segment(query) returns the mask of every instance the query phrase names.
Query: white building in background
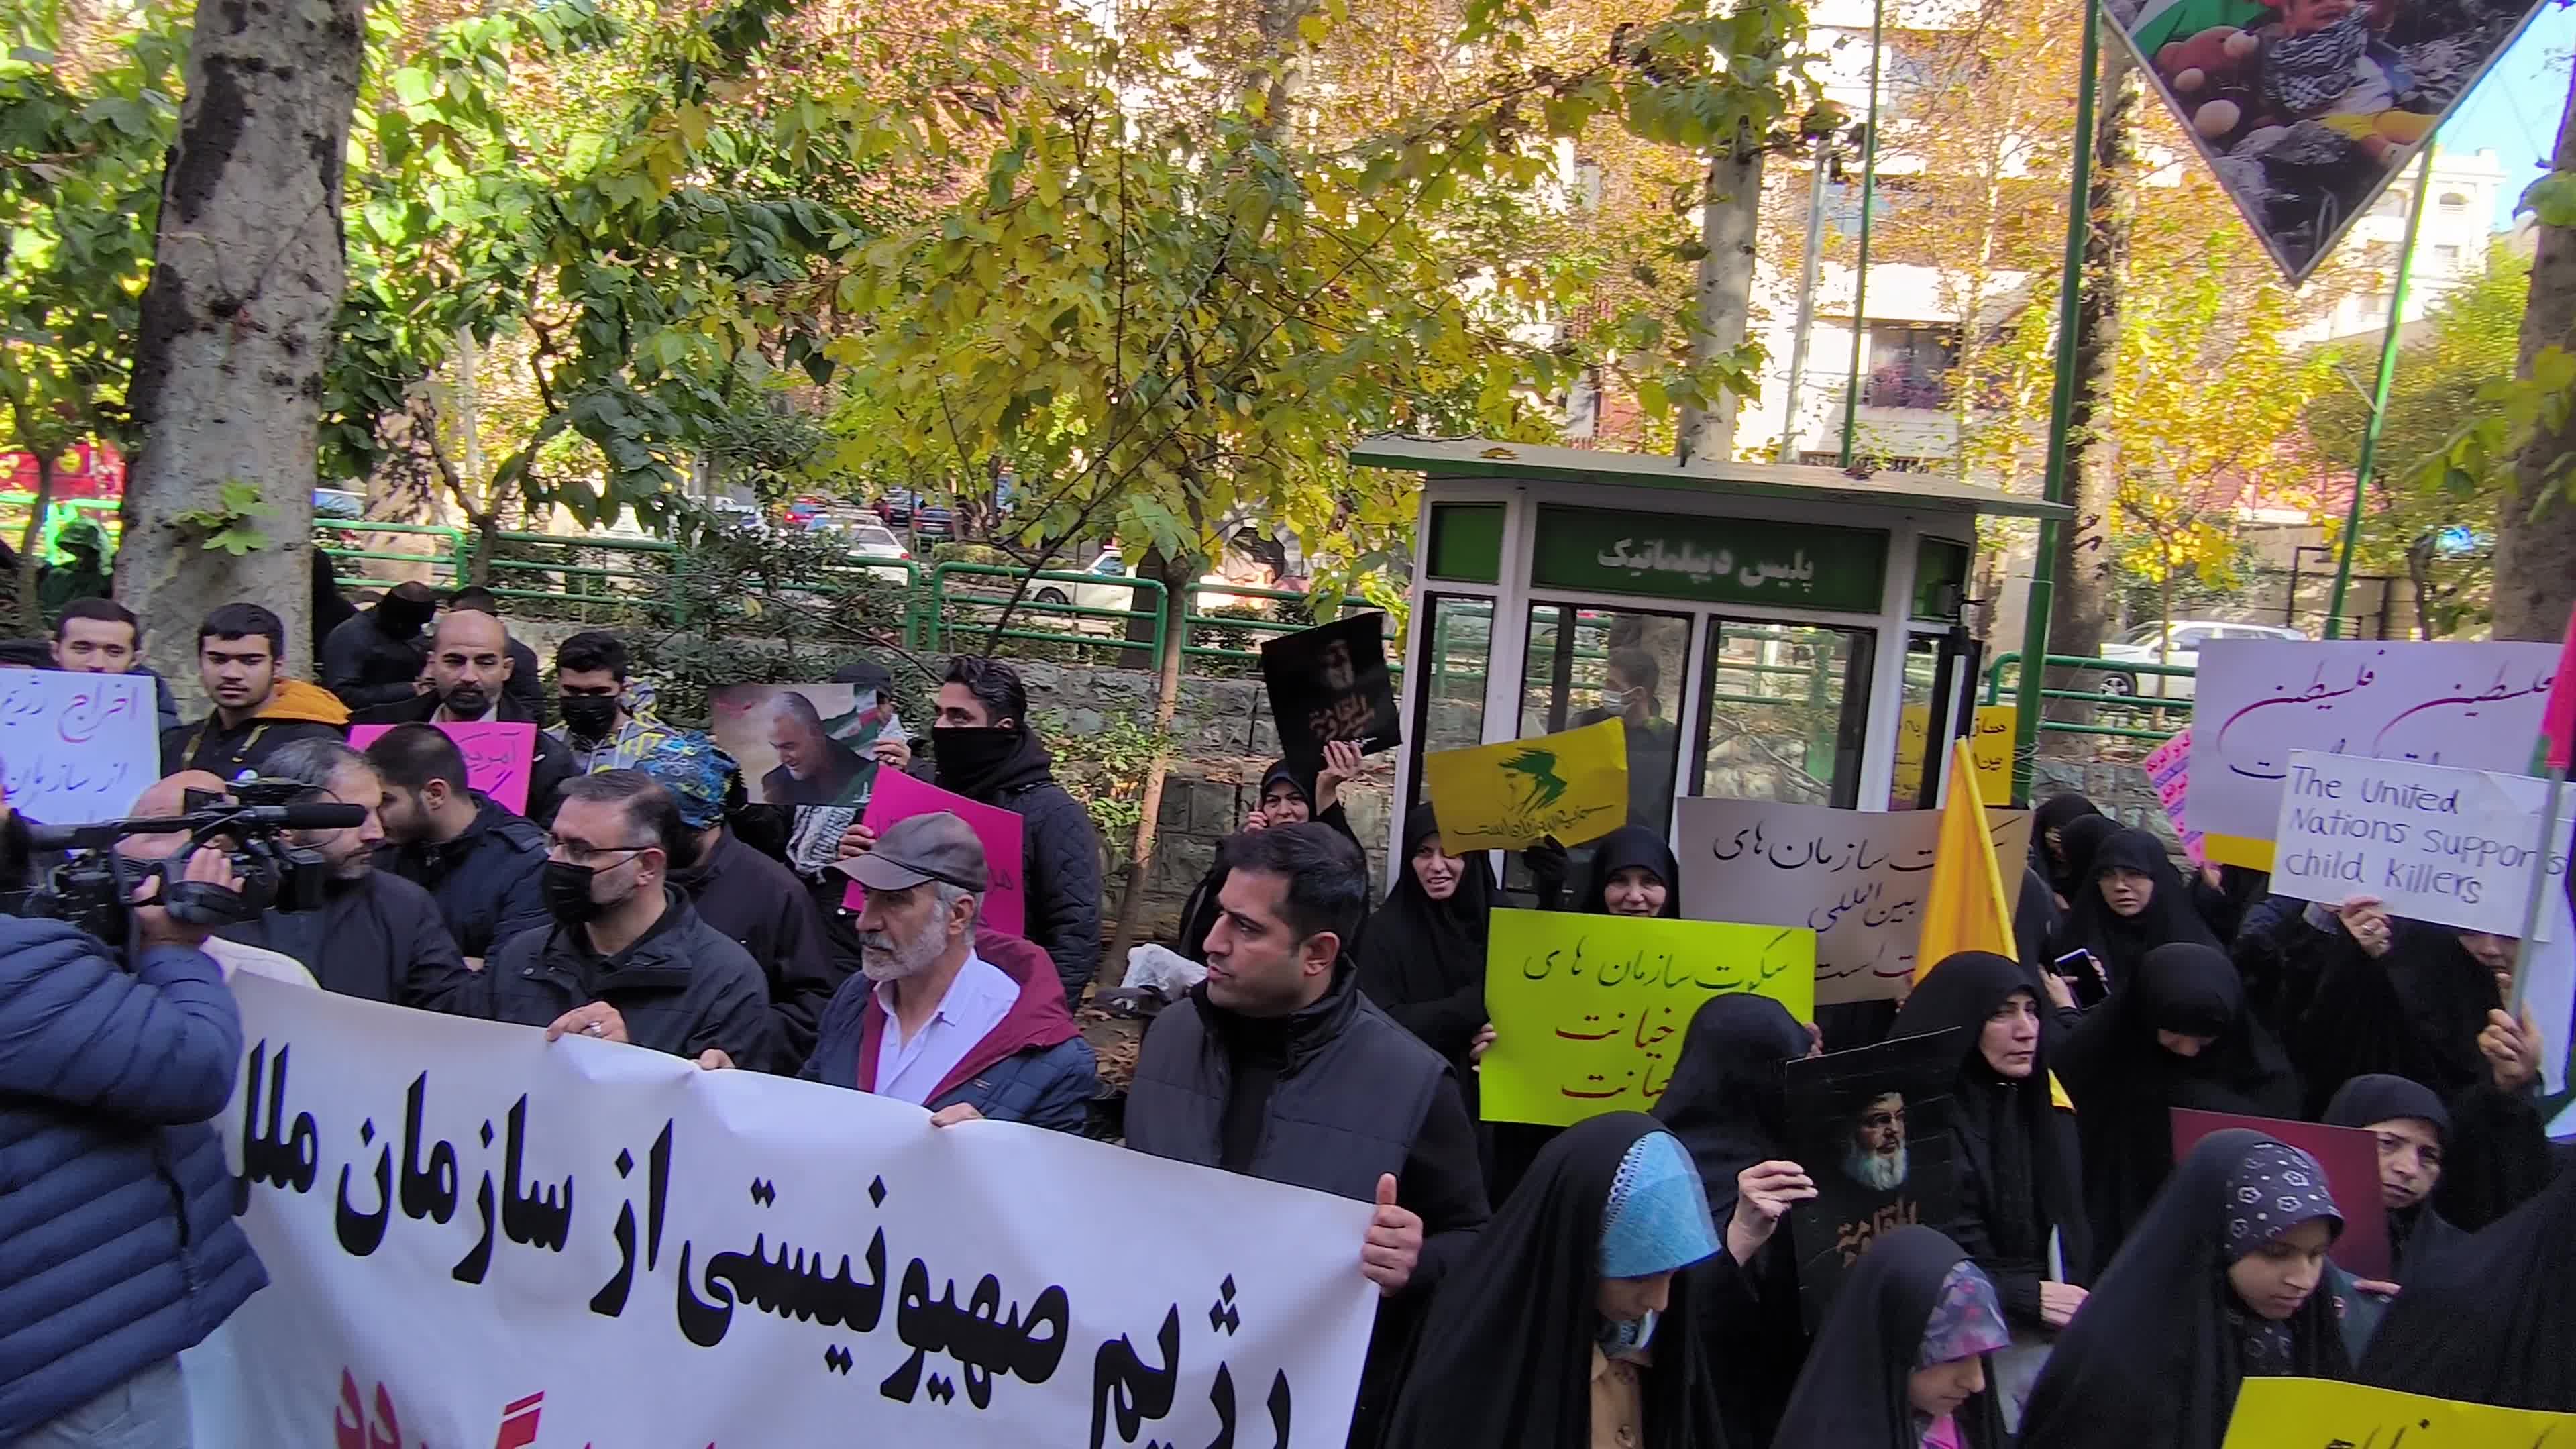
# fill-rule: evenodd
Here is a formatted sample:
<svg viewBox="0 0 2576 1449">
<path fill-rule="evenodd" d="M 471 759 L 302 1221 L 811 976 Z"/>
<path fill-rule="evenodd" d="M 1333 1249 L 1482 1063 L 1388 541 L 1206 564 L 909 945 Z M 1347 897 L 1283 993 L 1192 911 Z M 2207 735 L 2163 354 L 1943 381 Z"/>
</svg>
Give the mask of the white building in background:
<svg viewBox="0 0 2576 1449">
<path fill-rule="evenodd" d="M 1963 325 L 1993 330 L 2025 305 L 2035 279 L 2009 270 L 1992 274 L 1979 319 L 1962 319 L 1940 268 L 1874 259 L 1868 274 L 1858 348 L 1857 451 L 1890 466 L 1927 469 L 1947 467 L 1961 444 L 1949 379 Z M 1743 409 L 1736 438 L 1738 453 L 1812 462 L 1839 461 L 1848 379 L 1854 376 L 1854 269 L 1827 258 L 1820 267 L 1793 418 L 1789 414 L 1804 231 L 1764 238 L 1749 330 L 1767 349 L 1761 396 Z M 2499 190 L 2507 183 L 2495 151 L 2435 154 L 2431 196 L 2417 250 L 2405 314 L 2416 321 L 2453 285 L 2484 270 Z M 2304 344 L 2384 327 L 2415 176 L 2409 167 L 2339 243 L 2338 254 L 2377 267 L 2382 281 L 2325 298 L 2292 340 Z M 1881 72 L 1879 178 L 1894 178 L 1901 206 L 1903 177 L 1921 166 L 1904 148 L 1905 34 L 1974 23 L 1976 6 L 1960 0 L 1890 0 Z M 1827 59 L 1817 72 L 1826 94 L 1856 120 L 1869 111 L 1871 0 L 1819 0 L 1810 7 L 1809 46 Z M 1823 207 L 1824 226 L 1848 238 L 1859 226 L 1861 165 L 1857 156 L 1845 159 L 1843 184 L 1827 184 Z M 1766 182 L 1775 192 L 1770 216 L 1804 222 L 1811 167 L 1775 159 Z M 2144 185 L 2177 184 L 2183 167 L 2203 164 L 2196 155 L 2145 155 Z M 1580 398 L 1571 436 L 1591 435 L 1590 400 Z"/>
<path fill-rule="evenodd" d="M 2496 151 L 2455 152 L 2435 150 L 2428 201 L 2412 263 L 2404 322 L 2419 322 L 2454 286 L 2483 272 L 2496 236 L 2491 227 L 2500 193 L 2508 183 Z M 2300 345 L 2383 330 L 2387 323 L 2400 253 L 2417 178 L 2411 165 L 2397 177 L 2339 243 L 2337 254 L 2361 261 L 2378 275 L 2378 285 L 2347 293 L 2293 335 Z"/>
</svg>

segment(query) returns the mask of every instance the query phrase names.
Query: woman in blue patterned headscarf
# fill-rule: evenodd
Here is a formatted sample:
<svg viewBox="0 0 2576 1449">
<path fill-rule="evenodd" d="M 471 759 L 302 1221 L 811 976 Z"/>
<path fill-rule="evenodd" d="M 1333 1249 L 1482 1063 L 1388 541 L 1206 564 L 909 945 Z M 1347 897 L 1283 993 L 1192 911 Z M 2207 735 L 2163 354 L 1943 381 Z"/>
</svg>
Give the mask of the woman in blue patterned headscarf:
<svg viewBox="0 0 2576 1449">
<path fill-rule="evenodd" d="M 2241 1383 L 2249 1376 L 2352 1377 L 2334 1298 L 2324 1290 L 2325 1254 L 2344 1224 L 2322 1169 L 2308 1154 L 2251 1130 L 2210 1133 L 2178 1166 L 2058 1342 L 2032 1393 L 2022 1425 L 2021 1449 L 2099 1449 L 2152 1444 L 2161 1449 L 2220 1449 Z"/>
<path fill-rule="evenodd" d="M 1689 1317 L 1690 1269 L 1720 1251 L 1697 1168 L 1680 1142 L 1643 1114 L 1613 1113 L 1569 1127 L 1544 1149 L 1519 1187 L 1435 1294 L 1385 1440 L 1390 1449 L 1448 1449 L 1458 1445 L 1585 1449 L 1601 1434 L 1648 1449 L 1714 1449 L 1725 1444 L 1711 1375 Z"/>
</svg>

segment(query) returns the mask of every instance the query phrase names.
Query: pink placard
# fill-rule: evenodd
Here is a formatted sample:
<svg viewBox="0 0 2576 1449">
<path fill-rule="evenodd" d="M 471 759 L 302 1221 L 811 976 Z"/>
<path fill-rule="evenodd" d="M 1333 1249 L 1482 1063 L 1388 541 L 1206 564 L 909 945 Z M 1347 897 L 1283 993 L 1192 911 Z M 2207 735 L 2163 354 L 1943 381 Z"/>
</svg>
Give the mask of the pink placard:
<svg viewBox="0 0 2576 1449">
<path fill-rule="evenodd" d="M 977 802 L 897 772 L 880 771 L 861 822 L 881 834 L 893 823 L 917 815 L 948 810 L 966 821 L 985 848 L 991 887 L 983 900 L 983 924 L 1008 935 L 1022 935 L 1025 924 L 1022 839 L 1024 821 L 1016 812 Z M 854 880 L 845 891 L 844 906 L 854 911 L 864 908 L 866 889 Z"/>
<path fill-rule="evenodd" d="M 2192 730 L 2187 726 L 2146 756 L 2141 764 L 2192 863 L 2197 867 L 2207 863 L 2203 833 L 2190 827 L 2187 822 L 2187 807 L 2190 750 Z"/>
<path fill-rule="evenodd" d="M 513 813 L 526 815 L 536 727 L 533 723 L 496 721 L 454 722 L 430 721 L 457 744 L 466 762 L 469 785 Z M 351 728 L 350 743 L 361 750 L 395 725 L 358 725 Z"/>
<path fill-rule="evenodd" d="M 2377 1137 L 2368 1130 L 2172 1107 L 2173 1152 L 2178 1164 L 2201 1139 L 2221 1129 L 2250 1129 L 2310 1154 L 2326 1172 L 2329 1187 L 2345 1223 L 2328 1256 L 2358 1278 L 2388 1280 L 2392 1261 L 2385 1211 L 2381 1204 Z"/>
</svg>

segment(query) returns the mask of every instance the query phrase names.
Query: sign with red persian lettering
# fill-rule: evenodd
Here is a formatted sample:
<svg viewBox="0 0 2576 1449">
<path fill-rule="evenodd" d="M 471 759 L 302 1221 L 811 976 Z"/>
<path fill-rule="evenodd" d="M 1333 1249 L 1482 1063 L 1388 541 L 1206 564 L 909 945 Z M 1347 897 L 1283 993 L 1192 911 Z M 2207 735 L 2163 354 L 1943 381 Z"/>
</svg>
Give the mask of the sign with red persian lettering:
<svg viewBox="0 0 2576 1449">
<path fill-rule="evenodd" d="M 407 1010 L 262 980 L 235 978 L 245 1040 L 241 1087 L 220 1126 L 239 1171 L 241 1219 L 272 1281 L 185 1364 L 198 1444 L 238 1446 L 764 1449 L 790 1445 L 1141 1446 L 1149 1442 L 1262 1449 L 1337 1449 L 1344 1441 L 1379 1294 L 1359 1268 L 1371 1206 L 997 1120 L 934 1129 L 918 1106 L 762 1073 L 713 1071 L 637 1048 Z M 1067 1226 L 1065 1204 L 1150 1230 L 1151 1252 L 1110 1252 Z"/>
</svg>

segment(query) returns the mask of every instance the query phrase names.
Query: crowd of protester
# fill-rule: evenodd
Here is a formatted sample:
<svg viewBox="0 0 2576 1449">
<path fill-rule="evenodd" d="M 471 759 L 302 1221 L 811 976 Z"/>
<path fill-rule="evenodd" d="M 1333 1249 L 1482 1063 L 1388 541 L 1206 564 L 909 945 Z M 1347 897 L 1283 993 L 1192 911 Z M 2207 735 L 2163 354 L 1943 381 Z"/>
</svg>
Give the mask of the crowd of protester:
<svg viewBox="0 0 2576 1449">
<path fill-rule="evenodd" d="M 2244 1379 L 2290 1373 L 2576 1412 L 2576 1353 L 2562 1276 L 2576 1244 L 2576 1186 L 2547 1140 L 2536 1027 L 2504 1013 L 2516 942 L 2392 918 L 2376 901 L 2286 902 L 2244 871 L 2179 871 L 2156 840 L 2065 794 L 2037 809 L 2011 955 L 1966 952 L 1936 963 L 1901 1006 L 1804 1023 L 1768 997 L 1721 995 L 1696 1012 L 1654 1114 L 1608 1113 L 1563 1130 L 1477 1120 L 1490 911 L 1506 897 L 1486 854 L 1450 854 L 1427 804 L 1406 814 L 1383 903 L 1341 797 L 1361 760 L 1335 745 L 1313 773 L 1280 762 L 1182 915 L 1180 946 L 1207 974 L 1152 1020 L 1118 1111 L 1073 1014 L 1101 967 L 1100 848 L 1085 808 L 1057 784 L 1010 665 L 962 657 L 943 670 L 926 739 L 879 738 L 872 759 L 1024 818 L 1023 860 L 997 863 L 953 813 L 848 827 L 828 868 L 799 871 L 735 761 L 707 735 L 658 718 L 616 635 L 577 633 L 554 651 L 552 692 L 488 594 L 399 589 L 329 627 L 319 684 L 286 676 L 284 626 L 258 604 L 225 604 L 197 626 L 202 719 L 167 719 L 148 815 L 257 777 L 364 812 L 358 826 L 296 834 L 322 872 L 321 895 L 209 933 L 143 904 L 127 967 L 62 922 L 0 920 L 0 1152 L 53 1142 L 0 1199 L 0 1262 L 73 1222 L 58 1259 L 96 1250 L 59 1283 L 1 1273 L 0 1442 L 165 1445 L 175 1355 L 257 1288 L 261 1267 L 222 1209 L 223 1158 L 203 1124 L 228 1092 L 241 1041 L 222 981 L 242 971 L 372 1000 L 605 1040 L 920 1104 L 939 1126 L 981 1117 L 1124 1140 L 1130 1149 L 1371 1203 L 1357 1265 L 1382 1295 L 1351 1430 L 1354 1445 L 2046 1449 L 2115 1444 L 2218 1449 Z M 1827 1049 L 1954 1030 L 1956 1215 L 1882 1234 L 1810 1333 L 1786 1217 L 1818 1189 L 1789 1144 L 1782 1067 Z M 1636 825 L 1532 861 L 1543 908 L 1647 918 L 1689 914 L 1663 833 Z M 2338 1201 L 2315 1159 L 2263 1131 L 2219 1131 L 2175 1160 L 2173 1107 L 2358 1127 L 2379 1144 L 2380 1201 Z M 484 795 L 442 724 L 494 720 L 540 725 L 524 814 Z M 50 665 L 141 673 L 142 623 L 110 600 L 76 598 L 59 611 Z M 2389 1281 L 2355 1279 L 2327 1257 L 2347 1221 L 2384 1214 L 2394 1262 Z M 1006 869 L 1025 885 L 1024 932 L 991 930 L 984 905 Z M 132 836 L 119 850 L 172 856 L 184 837 Z M 389 726 L 359 749 L 351 724 Z"/>
</svg>

